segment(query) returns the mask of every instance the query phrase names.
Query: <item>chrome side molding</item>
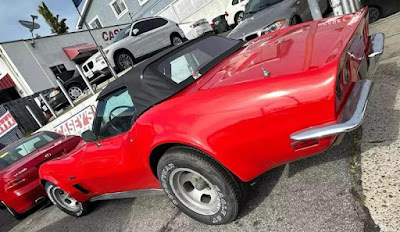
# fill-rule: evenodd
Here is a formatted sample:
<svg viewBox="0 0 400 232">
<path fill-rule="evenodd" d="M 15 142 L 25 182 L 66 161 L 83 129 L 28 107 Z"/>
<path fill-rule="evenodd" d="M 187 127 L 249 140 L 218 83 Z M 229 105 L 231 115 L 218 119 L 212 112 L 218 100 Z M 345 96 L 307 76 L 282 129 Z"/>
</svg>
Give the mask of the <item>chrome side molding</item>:
<svg viewBox="0 0 400 232">
<path fill-rule="evenodd" d="M 147 190 L 142 190 L 130 191 L 111 193 L 105 194 L 91 198 L 89 201 L 92 202 L 102 200 L 122 199 L 139 197 L 146 196 L 150 196 L 163 195 L 165 194 L 163 190 L 161 189 L 149 189 Z"/>
<path fill-rule="evenodd" d="M 339 121 L 335 124 L 318 126 L 309 128 L 305 130 L 297 132 L 291 135 L 290 138 L 295 141 L 301 141 L 313 139 L 318 139 L 330 136 L 333 136 L 352 131 L 358 128 L 362 123 L 364 119 L 366 109 L 371 91 L 373 85 L 371 80 L 361 80 L 356 82 L 345 106 L 343 110 L 343 113 Z"/>
</svg>

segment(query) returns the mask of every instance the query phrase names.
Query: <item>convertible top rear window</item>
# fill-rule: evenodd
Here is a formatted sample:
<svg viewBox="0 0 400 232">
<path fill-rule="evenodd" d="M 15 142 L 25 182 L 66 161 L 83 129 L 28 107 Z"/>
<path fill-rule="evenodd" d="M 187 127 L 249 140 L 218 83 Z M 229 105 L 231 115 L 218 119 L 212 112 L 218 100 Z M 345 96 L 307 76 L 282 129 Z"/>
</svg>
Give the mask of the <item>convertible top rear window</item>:
<svg viewBox="0 0 400 232">
<path fill-rule="evenodd" d="M 170 79 L 174 82 L 178 84 L 184 81 L 195 73 L 199 71 L 204 65 L 209 63 L 222 54 L 240 42 L 233 40 L 227 40 L 220 37 L 211 37 L 206 40 L 202 40 L 170 56 L 163 58 L 155 64 L 157 69 L 161 74 Z"/>
</svg>

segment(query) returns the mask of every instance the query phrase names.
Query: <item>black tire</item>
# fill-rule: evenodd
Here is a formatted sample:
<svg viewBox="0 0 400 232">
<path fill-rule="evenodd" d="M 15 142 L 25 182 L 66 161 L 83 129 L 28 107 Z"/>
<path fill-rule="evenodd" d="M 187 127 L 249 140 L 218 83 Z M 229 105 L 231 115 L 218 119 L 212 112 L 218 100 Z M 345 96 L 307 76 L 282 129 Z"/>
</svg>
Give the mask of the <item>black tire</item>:
<svg viewBox="0 0 400 232">
<path fill-rule="evenodd" d="M 238 12 L 235 16 L 234 20 L 235 22 L 235 26 L 236 26 L 242 22 L 244 17 L 244 12 L 242 11 L 240 12 Z"/>
<path fill-rule="evenodd" d="M 72 210 L 66 207 L 59 202 L 62 202 L 58 199 L 56 191 L 63 191 L 61 188 L 49 182 L 47 182 L 45 186 L 45 189 L 48 196 L 52 203 L 61 210 L 68 214 L 73 216 L 76 217 L 80 217 L 86 215 L 91 211 L 91 207 L 90 202 L 86 202 L 82 203 L 78 202 L 80 204 L 79 205 L 76 210 Z"/>
<path fill-rule="evenodd" d="M 183 43 L 184 40 L 183 39 L 179 34 L 173 33 L 175 34 L 172 34 L 170 38 L 171 42 L 171 46 L 175 46 L 180 44 Z M 175 41 L 180 40 L 180 42 L 178 43 Z"/>
<path fill-rule="evenodd" d="M 21 214 L 17 212 L 12 208 L 3 203 L 4 206 L 12 216 L 18 220 L 22 220 L 21 219 L 25 218 L 25 214 Z"/>
<path fill-rule="evenodd" d="M 300 23 L 301 23 L 301 19 L 297 16 L 296 15 L 292 17 L 290 21 L 290 25 L 293 26 L 291 25 L 296 25 Z"/>
<path fill-rule="evenodd" d="M 122 71 L 129 68 L 134 66 L 135 64 L 135 59 L 133 55 L 130 52 L 126 51 L 120 51 L 115 55 L 114 60 L 116 66 L 119 71 Z"/>
<path fill-rule="evenodd" d="M 84 93 L 84 89 L 81 85 L 74 83 L 70 85 L 67 88 L 67 92 L 69 96 L 72 100 L 75 100 Z M 81 94 L 78 94 L 79 93 Z"/>
<path fill-rule="evenodd" d="M 380 19 L 381 17 L 381 12 L 379 8 L 378 7 L 370 6 L 368 7 L 369 15 L 369 23 L 373 23 Z"/>
<path fill-rule="evenodd" d="M 157 168 L 158 177 L 165 192 L 172 202 L 175 205 L 183 212 L 194 219 L 203 223 L 213 225 L 226 224 L 236 219 L 243 199 L 243 193 L 241 190 L 241 184 L 239 180 L 214 160 L 205 154 L 194 149 L 183 147 L 173 147 L 166 152 L 159 161 Z M 206 191 L 214 193 L 209 195 L 201 193 L 199 197 L 201 206 L 214 207 L 207 212 L 207 209 L 200 209 L 191 203 L 187 196 L 194 191 Z M 192 176 L 189 182 L 185 176 L 182 182 L 181 175 L 190 175 L 198 176 L 198 178 Z M 202 180 L 204 185 L 198 185 L 198 180 Z M 180 183 L 179 186 L 175 186 L 175 183 Z M 177 175 L 178 181 L 174 181 Z M 198 189 L 198 186 L 202 187 L 202 189 Z"/>
</svg>

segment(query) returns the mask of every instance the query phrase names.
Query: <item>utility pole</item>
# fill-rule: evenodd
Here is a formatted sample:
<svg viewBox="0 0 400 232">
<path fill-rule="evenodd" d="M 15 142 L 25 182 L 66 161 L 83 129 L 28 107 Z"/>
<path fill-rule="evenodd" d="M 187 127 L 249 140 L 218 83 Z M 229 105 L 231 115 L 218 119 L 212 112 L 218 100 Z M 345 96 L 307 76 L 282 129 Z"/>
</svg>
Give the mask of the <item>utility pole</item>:
<svg viewBox="0 0 400 232">
<path fill-rule="evenodd" d="M 320 8 L 317 0 L 308 0 L 308 4 L 312 15 L 313 20 L 317 20 L 322 19 L 322 15 L 321 10 Z"/>
</svg>

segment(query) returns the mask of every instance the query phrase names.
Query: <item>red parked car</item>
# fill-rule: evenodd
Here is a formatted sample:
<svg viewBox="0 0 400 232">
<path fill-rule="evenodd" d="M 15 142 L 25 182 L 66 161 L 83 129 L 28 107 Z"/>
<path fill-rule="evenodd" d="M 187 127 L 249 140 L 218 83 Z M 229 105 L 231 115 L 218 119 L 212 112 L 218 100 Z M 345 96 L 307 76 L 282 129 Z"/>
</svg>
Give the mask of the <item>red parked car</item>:
<svg viewBox="0 0 400 232">
<path fill-rule="evenodd" d="M 0 198 L 1 202 L 13 216 L 19 219 L 23 217 L 23 214 L 39 203 L 46 199 L 46 193 L 40 183 L 38 169 L 45 162 L 70 152 L 82 139 L 76 136 L 63 136 L 59 134 L 51 132 L 41 132 L 31 136 L 23 138 L 0 150 Z"/>
<path fill-rule="evenodd" d="M 40 178 L 50 199 L 62 210 L 74 216 L 81 216 L 89 212 L 91 202 L 99 200 L 112 199 L 158 194 L 163 190 L 178 208 L 196 220 L 209 224 L 223 224 L 235 220 L 244 197 L 244 187 L 246 183 L 274 167 L 323 152 L 342 139 L 344 133 L 356 129 L 362 123 L 372 84 L 371 80 L 383 49 L 383 34 L 369 35 L 366 9 L 354 14 L 301 24 L 262 36 L 247 43 L 216 36 L 205 36 L 165 51 L 138 65 L 125 75 L 111 83 L 99 95 L 96 115 L 92 130 L 85 132 L 82 136 L 86 143 L 81 143 L 73 152 L 43 165 L 40 169 Z"/>
</svg>

